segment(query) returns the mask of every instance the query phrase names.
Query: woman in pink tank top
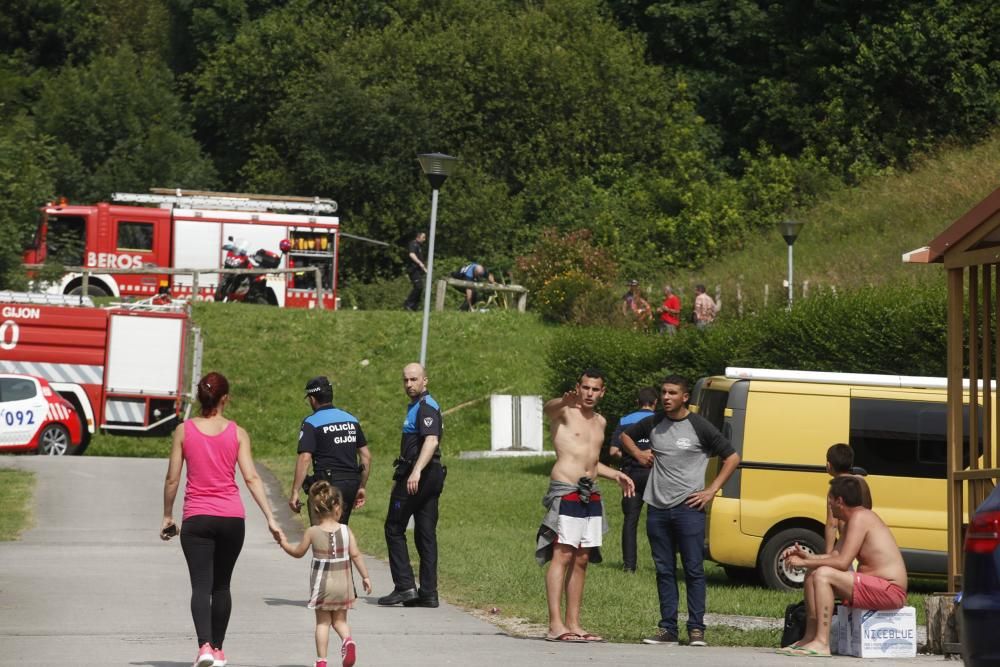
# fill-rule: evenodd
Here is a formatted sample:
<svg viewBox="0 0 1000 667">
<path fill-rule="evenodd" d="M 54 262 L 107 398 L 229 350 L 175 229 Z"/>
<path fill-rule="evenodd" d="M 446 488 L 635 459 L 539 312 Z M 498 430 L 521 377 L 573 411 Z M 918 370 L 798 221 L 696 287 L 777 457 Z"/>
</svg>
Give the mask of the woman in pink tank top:
<svg viewBox="0 0 1000 667">
<path fill-rule="evenodd" d="M 258 474 L 252 457 L 249 437 L 245 430 L 222 416 L 229 399 L 229 383 L 223 375 L 213 372 L 202 378 L 198 385 L 198 399 L 201 406 L 200 415 L 181 424 L 175 429 L 164 488 L 164 510 L 160 536 L 166 541 L 178 532 L 173 517 L 173 506 L 179 486 L 182 469 L 187 465 L 187 478 L 184 497 L 181 544 L 188 567 L 192 588 L 191 609 L 198 640 L 198 652 L 194 667 L 225 667 L 226 661 L 222 648 L 232 606 L 230 588 L 232 573 L 243 544 L 245 532 L 245 513 L 234 471 L 238 466 L 251 495 L 263 513 L 273 537 L 279 542 L 284 536 L 273 516 L 262 481 Z"/>
</svg>

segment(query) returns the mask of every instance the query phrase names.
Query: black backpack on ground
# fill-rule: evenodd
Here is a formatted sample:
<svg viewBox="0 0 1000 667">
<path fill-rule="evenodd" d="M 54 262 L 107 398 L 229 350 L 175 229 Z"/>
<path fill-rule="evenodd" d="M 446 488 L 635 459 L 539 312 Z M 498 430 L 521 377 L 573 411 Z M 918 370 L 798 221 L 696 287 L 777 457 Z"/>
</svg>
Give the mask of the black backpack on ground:
<svg viewBox="0 0 1000 667">
<path fill-rule="evenodd" d="M 804 637 L 807 621 L 807 610 L 804 600 L 787 606 L 785 611 L 783 631 L 780 646 L 783 647 L 788 646 L 798 641 Z"/>
</svg>

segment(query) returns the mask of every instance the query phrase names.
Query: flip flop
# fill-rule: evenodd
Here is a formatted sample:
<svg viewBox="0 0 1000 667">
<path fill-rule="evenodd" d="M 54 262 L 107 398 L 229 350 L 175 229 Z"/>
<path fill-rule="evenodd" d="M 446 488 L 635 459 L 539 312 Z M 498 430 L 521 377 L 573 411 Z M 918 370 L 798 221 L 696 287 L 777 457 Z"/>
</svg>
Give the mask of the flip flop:
<svg viewBox="0 0 1000 667">
<path fill-rule="evenodd" d="M 791 655 L 793 651 L 799 649 L 799 646 L 794 643 L 793 644 L 775 650 L 775 653 L 781 655 Z"/>
<path fill-rule="evenodd" d="M 604 638 L 590 633 L 584 633 L 581 637 L 583 641 L 587 642 L 596 643 L 602 643 L 607 641 Z"/>
<path fill-rule="evenodd" d="M 801 648 L 791 649 L 788 655 L 805 657 L 816 658 L 829 658 L 833 656 L 829 653 L 821 653 L 811 649 Z"/>
<path fill-rule="evenodd" d="M 556 636 L 545 635 L 545 640 L 552 642 L 575 643 L 585 643 L 584 639 L 575 633 L 571 632 L 566 632 Z"/>
</svg>

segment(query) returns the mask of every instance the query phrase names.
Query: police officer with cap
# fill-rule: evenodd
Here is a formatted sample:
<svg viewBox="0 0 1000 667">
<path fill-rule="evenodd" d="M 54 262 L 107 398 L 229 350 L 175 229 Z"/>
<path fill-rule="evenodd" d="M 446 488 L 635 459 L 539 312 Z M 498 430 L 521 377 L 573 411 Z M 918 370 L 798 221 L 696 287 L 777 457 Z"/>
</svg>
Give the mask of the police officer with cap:
<svg viewBox="0 0 1000 667">
<path fill-rule="evenodd" d="M 378 599 L 378 605 L 389 606 L 401 603 L 409 606 L 438 608 L 437 577 L 437 549 L 436 528 L 438 517 L 438 501 L 443 489 L 447 469 L 440 464 L 442 427 L 440 407 L 427 391 L 428 378 L 421 364 L 411 363 L 403 369 L 403 388 L 410 400 L 402 430 L 400 457 L 395 462 L 394 484 L 384 527 L 394 588 L 391 593 Z M 414 540 L 420 560 L 419 590 L 415 587 L 414 573 L 410 562 L 405 533 L 410 517 L 414 519 Z"/>
<path fill-rule="evenodd" d="M 323 375 L 310 379 L 306 385 L 305 396 L 314 412 L 301 423 L 298 445 L 298 457 L 288 505 L 297 514 L 301 508 L 299 493 L 300 488 L 307 493 L 310 485 L 316 481 L 325 480 L 340 489 L 344 499 L 344 506 L 340 522 L 347 525 L 352 510 L 364 506 L 366 498 L 365 488 L 370 471 L 371 455 L 360 424 L 353 415 L 332 405 L 333 390 L 329 379 Z M 311 463 L 314 474 L 306 476 Z M 309 507 L 310 523 L 313 523 L 312 508 Z"/>
</svg>

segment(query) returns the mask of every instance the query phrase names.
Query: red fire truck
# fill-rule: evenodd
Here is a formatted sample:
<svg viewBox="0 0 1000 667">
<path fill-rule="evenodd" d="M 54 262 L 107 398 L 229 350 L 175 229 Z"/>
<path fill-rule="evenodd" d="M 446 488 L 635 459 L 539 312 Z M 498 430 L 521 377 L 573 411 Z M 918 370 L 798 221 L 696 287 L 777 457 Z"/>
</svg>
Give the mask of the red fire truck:
<svg viewBox="0 0 1000 667">
<path fill-rule="evenodd" d="M 243 245 L 251 254 L 260 249 L 276 252 L 282 240 L 289 240 L 290 251 L 282 256 L 278 268 L 302 268 L 303 272 L 267 274 L 270 302 L 289 307 L 315 307 L 317 299 L 315 266 L 321 270 L 323 308 L 336 308 L 339 218 L 328 214 L 336 212 L 337 202 L 328 199 L 153 189 L 151 194 L 114 193 L 111 200 L 118 202 L 89 205 L 52 203 L 42 208 L 40 223 L 33 242 L 23 255 L 25 264 L 40 264 L 52 258 L 67 266 L 101 269 L 132 269 L 161 267 L 202 270 L 222 267 L 227 252 L 222 246 Z M 148 297 L 167 285 L 171 294 L 211 301 L 221 278 L 219 273 L 199 273 L 197 294 L 192 296 L 193 276 L 150 273 L 134 274 L 91 274 L 88 279 L 89 296 Z M 45 288 L 49 294 L 81 294 L 83 283 L 82 273 L 71 273 Z"/>
<path fill-rule="evenodd" d="M 0 372 L 25 374 L 45 378 L 52 389 L 71 402 L 84 422 L 85 439 L 75 453 L 81 453 L 89 443 L 89 437 L 98 428 L 116 432 L 148 432 L 168 426 L 179 418 L 184 408 L 185 387 L 200 373 L 201 343 L 199 330 L 191 324 L 188 306 L 183 302 L 166 299 L 165 305 L 153 305 L 150 300 L 98 308 L 88 299 L 56 295 L 0 292 Z"/>
</svg>

